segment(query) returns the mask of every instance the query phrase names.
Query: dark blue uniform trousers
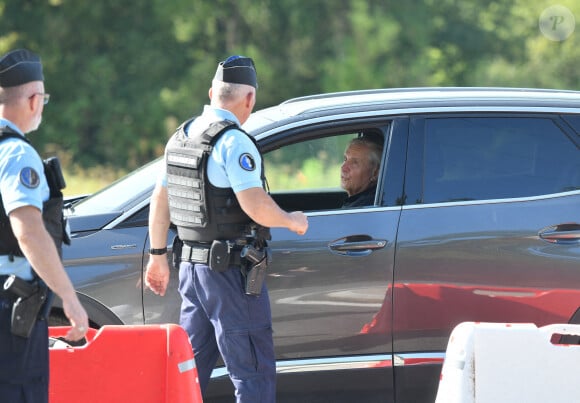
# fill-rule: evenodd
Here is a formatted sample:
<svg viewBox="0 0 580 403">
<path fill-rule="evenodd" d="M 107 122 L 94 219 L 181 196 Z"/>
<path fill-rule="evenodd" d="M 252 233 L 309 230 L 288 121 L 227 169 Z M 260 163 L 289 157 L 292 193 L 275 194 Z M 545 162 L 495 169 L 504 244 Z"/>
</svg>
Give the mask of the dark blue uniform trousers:
<svg viewBox="0 0 580 403">
<path fill-rule="evenodd" d="M 11 300 L 0 297 L 0 401 L 8 403 L 48 403 L 49 356 L 48 337 L 48 327 L 46 321 L 37 321 L 31 335 L 28 339 L 12 335 L 10 329 L 12 304 Z"/>
<path fill-rule="evenodd" d="M 194 352 L 201 390 L 203 396 L 220 352 L 236 391 L 236 402 L 241 403 L 275 403 L 276 376 L 275 359 L 272 332 L 272 324 L 269 297 L 265 284 L 259 297 L 246 295 L 244 291 L 244 278 L 239 268 L 231 268 L 222 273 L 211 270 L 207 265 L 182 262 L 179 271 L 179 288 L 182 298 L 180 324 L 188 333 Z"/>
</svg>

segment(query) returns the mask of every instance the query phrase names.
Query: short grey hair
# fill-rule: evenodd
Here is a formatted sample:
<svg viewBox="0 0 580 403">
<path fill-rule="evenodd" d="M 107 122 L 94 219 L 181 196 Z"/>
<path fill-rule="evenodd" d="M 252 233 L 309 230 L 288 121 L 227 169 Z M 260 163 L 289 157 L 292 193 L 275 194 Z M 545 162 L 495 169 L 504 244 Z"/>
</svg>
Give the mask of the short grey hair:
<svg viewBox="0 0 580 403">
<path fill-rule="evenodd" d="M 242 97 L 246 96 L 249 91 L 255 91 L 255 89 L 251 86 L 243 84 L 229 83 L 213 79 L 212 82 L 213 97 L 217 97 L 220 102 L 229 102 L 237 100 Z"/>
<path fill-rule="evenodd" d="M 363 136 L 355 138 L 350 141 L 349 146 L 355 144 L 365 146 L 369 151 L 369 161 L 373 167 L 378 167 L 380 166 L 383 149 L 383 145 L 382 143 L 368 137 Z"/>
<path fill-rule="evenodd" d="M 20 86 L 6 87 L 0 87 L 0 104 L 8 104 L 12 101 L 16 100 L 27 95 L 27 93 L 29 90 L 28 86 L 24 85 L 18 85 Z"/>
</svg>

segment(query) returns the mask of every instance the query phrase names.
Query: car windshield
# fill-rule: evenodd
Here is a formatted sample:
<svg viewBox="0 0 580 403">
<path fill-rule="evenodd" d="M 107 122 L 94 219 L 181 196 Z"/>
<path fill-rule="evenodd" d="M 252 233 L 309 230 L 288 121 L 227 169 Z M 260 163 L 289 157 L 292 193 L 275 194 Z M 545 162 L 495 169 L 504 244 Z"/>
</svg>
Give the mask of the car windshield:
<svg viewBox="0 0 580 403">
<path fill-rule="evenodd" d="M 163 163 L 163 157 L 159 158 L 147 164 L 114 182 L 110 185 L 87 197 L 72 206 L 72 213 L 75 215 L 91 215 L 119 211 L 123 211 L 141 200 L 143 195 L 148 194 L 154 186 Z"/>
<path fill-rule="evenodd" d="M 69 205 L 65 213 L 68 215 L 90 215 L 103 214 L 115 212 L 123 212 L 140 202 L 151 193 L 163 164 L 163 157 L 160 157 L 123 177 L 97 192 Z M 273 113 L 276 111 L 273 107 L 265 110 L 270 112 L 253 113 L 244 126 L 244 128 L 250 132 L 273 122 L 267 113 Z"/>
</svg>

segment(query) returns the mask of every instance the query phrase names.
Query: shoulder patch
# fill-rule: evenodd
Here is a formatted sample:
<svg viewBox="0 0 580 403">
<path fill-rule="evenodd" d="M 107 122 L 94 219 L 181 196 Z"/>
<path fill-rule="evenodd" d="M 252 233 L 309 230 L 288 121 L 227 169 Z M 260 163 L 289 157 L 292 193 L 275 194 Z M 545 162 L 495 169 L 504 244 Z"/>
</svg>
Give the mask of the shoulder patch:
<svg viewBox="0 0 580 403">
<path fill-rule="evenodd" d="M 38 187 L 40 183 L 40 179 L 39 175 L 33 168 L 29 167 L 24 167 L 20 172 L 20 181 L 24 186 L 28 188 L 33 189 Z"/>
<path fill-rule="evenodd" d="M 242 168 L 247 171 L 251 171 L 255 170 L 256 166 L 254 159 L 249 153 L 245 153 L 241 155 L 239 159 L 239 163 Z"/>
</svg>

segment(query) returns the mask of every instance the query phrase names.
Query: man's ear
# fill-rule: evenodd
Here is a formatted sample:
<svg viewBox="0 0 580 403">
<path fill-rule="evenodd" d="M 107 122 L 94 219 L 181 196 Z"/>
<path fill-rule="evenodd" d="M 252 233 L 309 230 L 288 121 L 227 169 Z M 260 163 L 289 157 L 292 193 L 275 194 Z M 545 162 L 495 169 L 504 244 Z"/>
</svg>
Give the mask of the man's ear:
<svg viewBox="0 0 580 403">
<path fill-rule="evenodd" d="M 379 166 L 374 169 L 372 177 L 373 177 L 375 181 L 378 181 L 379 172 L 380 166 Z"/>
<path fill-rule="evenodd" d="M 213 95 L 212 87 L 210 87 L 208 91 L 208 95 L 210 100 L 212 99 L 212 93 Z"/>
<path fill-rule="evenodd" d="M 249 91 L 246 96 L 246 107 L 250 108 L 251 110 L 252 106 L 252 103 L 254 95 L 255 94 L 251 91 Z"/>
<path fill-rule="evenodd" d="M 39 100 L 35 99 L 40 95 L 34 94 L 27 99 L 27 105 L 31 113 L 33 114 L 36 112 L 37 108 L 40 108 L 41 106 L 41 102 L 39 102 Z"/>
</svg>

